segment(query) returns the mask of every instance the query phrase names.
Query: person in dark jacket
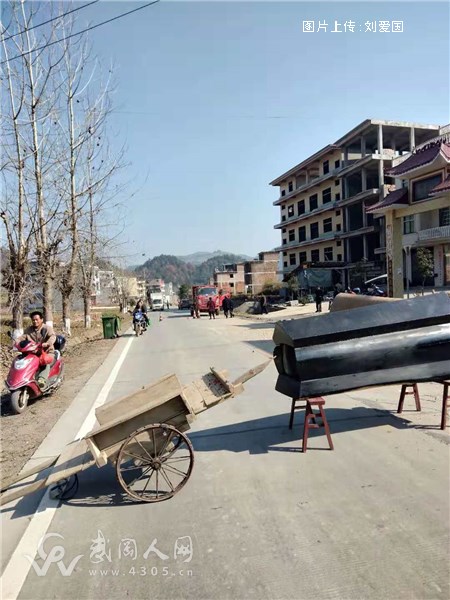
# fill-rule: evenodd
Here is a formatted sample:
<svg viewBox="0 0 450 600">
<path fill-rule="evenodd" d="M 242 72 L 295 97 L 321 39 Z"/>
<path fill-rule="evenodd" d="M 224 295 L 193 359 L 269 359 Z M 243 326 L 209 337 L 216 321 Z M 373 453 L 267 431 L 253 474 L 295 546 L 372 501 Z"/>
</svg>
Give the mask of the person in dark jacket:
<svg viewBox="0 0 450 600">
<path fill-rule="evenodd" d="M 216 308 L 214 300 L 213 301 L 212 297 L 209 297 L 207 304 L 207 307 L 210 319 L 214 318 L 215 320 L 215 314 Z"/>
<path fill-rule="evenodd" d="M 267 305 L 267 299 L 265 295 L 263 294 L 261 294 L 259 302 L 260 302 L 261 314 L 268 314 Z"/>
<path fill-rule="evenodd" d="M 234 307 L 234 304 L 231 298 L 229 298 L 228 301 L 228 306 L 229 310 L 230 318 L 234 317 L 233 311 Z"/>
<path fill-rule="evenodd" d="M 230 310 L 230 300 L 226 295 L 223 299 L 222 303 L 222 307 L 225 317 L 228 318 L 228 314 Z"/>
<path fill-rule="evenodd" d="M 320 286 L 316 288 L 315 296 L 316 308 L 316 312 L 322 312 L 322 303 L 324 295 L 324 293 L 321 287 Z"/>
</svg>

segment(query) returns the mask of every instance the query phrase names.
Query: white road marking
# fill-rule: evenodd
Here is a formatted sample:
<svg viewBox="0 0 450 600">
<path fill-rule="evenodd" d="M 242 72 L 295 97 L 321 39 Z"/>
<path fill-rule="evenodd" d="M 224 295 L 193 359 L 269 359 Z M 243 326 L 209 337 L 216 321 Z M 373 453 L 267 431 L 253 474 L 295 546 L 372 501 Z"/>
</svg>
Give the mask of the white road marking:
<svg viewBox="0 0 450 600">
<path fill-rule="evenodd" d="M 35 556 L 40 541 L 47 531 L 53 518 L 55 512 L 59 505 L 59 501 L 50 499 L 48 488 L 13 554 L 0 579 L 1 597 L 5 600 L 16 600 L 20 592 L 31 567 L 31 563 L 26 559 L 25 555 Z M 95 409 L 104 403 L 115 381 L 132 342 L 134 338 L 130 337 L 127 343 L 98 396 L 90 411 L 74 439 L 82 438 L 92 429 L 96 422 Z"/>
</svg>

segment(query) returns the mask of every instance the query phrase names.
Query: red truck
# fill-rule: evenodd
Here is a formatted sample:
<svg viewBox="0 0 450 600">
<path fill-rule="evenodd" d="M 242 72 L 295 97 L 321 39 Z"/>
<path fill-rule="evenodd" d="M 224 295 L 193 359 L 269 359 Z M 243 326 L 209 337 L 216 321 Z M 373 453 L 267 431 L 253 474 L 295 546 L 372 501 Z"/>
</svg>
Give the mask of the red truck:
<svg viewBox="0 0 450 600">
<path fill-rule="evenodd" d="M 216 315 L 218 315 L 224 298 L 226 297 L 230 297 L 230 293 L 225 293 L 217 287 L 211 286 L 194 285 L 192 288 L 192 292 L 193 302 L 198 297 L 199 311 L 202 312 L 208 312 L 207 305 L 209 298 L 211 298 L 214 300 L 216 308 Z"/>
</svg>

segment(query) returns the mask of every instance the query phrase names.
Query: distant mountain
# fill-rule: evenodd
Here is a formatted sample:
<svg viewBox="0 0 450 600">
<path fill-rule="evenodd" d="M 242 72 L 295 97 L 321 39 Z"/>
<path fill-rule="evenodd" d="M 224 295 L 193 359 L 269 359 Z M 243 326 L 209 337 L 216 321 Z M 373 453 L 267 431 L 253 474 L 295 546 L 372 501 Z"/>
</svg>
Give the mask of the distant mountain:
<svg viewBox="0 0 450 600">
<path fill-rule="evenodd" d="M 181 256 L 177 256 L 178 259 L 184 262 L 193 264 L 194 265 L 198 265 L 212 258 L 220 256 L 228 255 L 233 255 L 231 253 L 222 250 L 218 250 L 213 252 L 197 252 L 189 255 Z M 239 261 L 246 260 L 250 260 L 254 258 L 246 255 L 238 255 Z M 234 254 L 233 256 L 238 256 Z"/>
<path fill-rule="evenodd" d="M 247 257 L 228 253 L 218 254 L 215 252 L 213 256 L 199 264 L 194 264 L 190 262 L 185 262 L 178 257 L 171 255 L 160 255 L 146 261 L 143 265 L 136 267 L 134 271 L 137 276 L 144 277 L 148 280 L 153 279 L 162 279 L 166 282 L 171 282 L 176 286 L 183 284 L 197 284 L 208 283 L 209 279 L 213 274 L 215 269 L 220 267 L 225 264 L 236 263 L 247 259 Z M 196 255 L 203 254 L 209 253 L 196 253 Z"/>
</svg>

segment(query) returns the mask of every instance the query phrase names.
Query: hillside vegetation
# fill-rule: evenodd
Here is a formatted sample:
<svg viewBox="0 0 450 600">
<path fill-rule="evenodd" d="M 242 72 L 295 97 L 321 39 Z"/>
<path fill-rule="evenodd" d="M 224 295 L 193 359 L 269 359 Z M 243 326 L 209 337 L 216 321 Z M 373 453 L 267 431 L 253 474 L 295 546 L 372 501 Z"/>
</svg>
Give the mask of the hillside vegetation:
<svg viewBox="0 0 450 600">
<path fill-rule="evenodd" d="M 135 273 L 139 276 L 148 279 L 162 279 L 167 282 L 171 282 L 176 286 L 183 284 L 199 284 L 208 283 L 209 279 L 213 274 L 215 269 L 221 267 L 225 264 L 240 262 L 248 258 L 232 254 L 223 254 L 214 256 L 203 262 L 197 265 L 181 260 L 175 256 L 171 255 L 159 255 L 147 261 L 142 265 L 135 268 Z"/>
</svg>

